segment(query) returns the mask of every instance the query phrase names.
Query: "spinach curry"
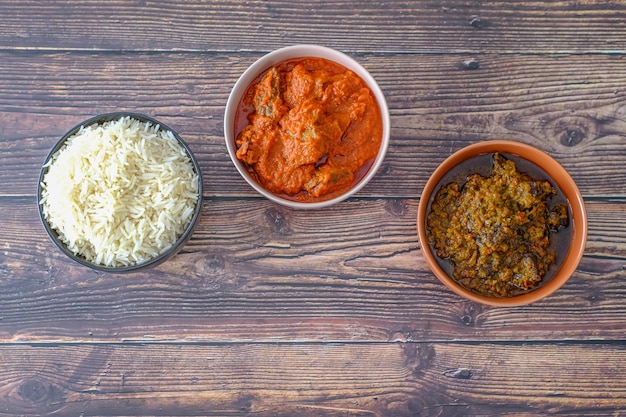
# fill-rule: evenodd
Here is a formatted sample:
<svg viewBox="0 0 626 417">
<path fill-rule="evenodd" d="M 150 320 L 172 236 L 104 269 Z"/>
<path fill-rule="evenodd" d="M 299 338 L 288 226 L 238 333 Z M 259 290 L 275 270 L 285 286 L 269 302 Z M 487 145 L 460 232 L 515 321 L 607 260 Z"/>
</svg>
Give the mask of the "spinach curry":
<svg viewBox="0 0 626 417">
<path fill-rule="evenodd" d="M 555 262 L 556 253 L 550 246 L 550 235 L 568 226 L 568 203 L 549 205 L 550 201 L 557 195 L 557 191 L 548 180 L 539 180 L 518 171 L 514 162 L 497 153 L 493 157 L 491 176 L 485 176 L 475 173 L 468 176 L 465 183 L 450 182 L 439 189 L 434 198 L 427 219 L 428 239 L 435 249 L 437 256 L 453 263 L 452 278 L 465 287 L 483 295 L 497 297 L 507 297 L 530 291 L 540 285 L 550 265 Z"/>
</svg>

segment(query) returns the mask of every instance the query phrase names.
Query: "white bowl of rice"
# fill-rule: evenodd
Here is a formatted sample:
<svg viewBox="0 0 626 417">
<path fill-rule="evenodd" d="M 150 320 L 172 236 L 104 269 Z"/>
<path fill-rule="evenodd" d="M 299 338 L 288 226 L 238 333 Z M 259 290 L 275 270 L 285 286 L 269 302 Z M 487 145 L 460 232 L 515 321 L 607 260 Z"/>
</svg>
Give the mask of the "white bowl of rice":
<svg viewBox="0 0 626 417">
<path fill-rule="evenodd" d="M 119 112 L 96 116 L 74 127 L 59 140 L 49 153 L 41 170 L 38 187 L 38 204 L 40 216 L 45 229 L 52 241 L 69 257 L 86 266 L 106 272 L 129 272 L 150 266 L 155 266 L 177 254 L 191 236 L 199 220 L 202 204 L 202 179 L 198 163 L 186 143 L 171 129 L 153 118 L 136 113 Z"/>
</svg>

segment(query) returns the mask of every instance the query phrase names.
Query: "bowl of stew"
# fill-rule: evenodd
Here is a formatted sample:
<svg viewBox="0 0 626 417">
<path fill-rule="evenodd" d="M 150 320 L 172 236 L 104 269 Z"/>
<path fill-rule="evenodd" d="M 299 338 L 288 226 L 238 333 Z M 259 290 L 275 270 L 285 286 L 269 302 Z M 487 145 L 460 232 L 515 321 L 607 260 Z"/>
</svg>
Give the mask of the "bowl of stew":
<svg viewBox="0 0 626 417">
<path fill-rule="evenodd" d="M 431 270 L 444 285 L 461 297 L 488 305 L 505 306 L 525 305 L 542 299 L 561 288 L 575 271 L 584 252 L 587 235 L 587 222 L 585 205 L 580 191 L 567 171 L 552 157 L 539 149 L 520 142 L 504 140 L 492 140 L 472 144 L 452 154 L 438 166 L 426 183 L 421 196 L 417 216 L 417 232 L 423 257 Z"/>
<path fill-rule="evenodd" d="M 229 96 L 224 117 L 224 132 L 227 149 L 236 169 L 250 186 L 270 200 L 292 208 L 314 209 L 329 206 L 346 199 L 362 189 L 373 177 L 383 162 L 388 146 L 390 131 L 389 111 L 382 91 L 370 73 L 351 57 L 334 49 L 315 45 L 295 45 L 273 51 L 254 62 L 238 79 Z"/>
</svg>

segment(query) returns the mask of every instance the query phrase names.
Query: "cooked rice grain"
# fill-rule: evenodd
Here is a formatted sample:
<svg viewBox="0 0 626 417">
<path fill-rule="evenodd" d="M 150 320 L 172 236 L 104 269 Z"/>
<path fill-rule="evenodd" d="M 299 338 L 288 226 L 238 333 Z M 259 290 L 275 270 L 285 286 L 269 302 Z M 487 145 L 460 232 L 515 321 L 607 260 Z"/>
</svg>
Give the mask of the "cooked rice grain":
<svg viewBox="0 0 626 417">
<path fill-rule="evenodd" d="M 199 197 L 199 178 L 189 155 L 169 130 L 164 130 L 157 125 L 126 116 L 113 121 L 81 127 L 49 161 L 48 170 L 42 181 L 42 197 L 40 201 L 44 217 L 70 251 L 93 263 L 111 267 L 136 265 L 158 256 L 170 248 L 184 232 L 192 219 Z"/>
</svg>

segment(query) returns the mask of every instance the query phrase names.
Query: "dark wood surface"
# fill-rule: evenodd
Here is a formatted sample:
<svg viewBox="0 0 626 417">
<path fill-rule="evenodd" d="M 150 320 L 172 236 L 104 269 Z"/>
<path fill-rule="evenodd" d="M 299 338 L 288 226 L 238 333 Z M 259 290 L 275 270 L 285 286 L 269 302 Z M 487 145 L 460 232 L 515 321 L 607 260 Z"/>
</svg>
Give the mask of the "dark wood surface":
<svg viewBox="0 0 626 417">
<path fill-rule="evenodd" d="M 626 416 L 626 4 L 622 1 L 445 1 L 441 2 L 175 1 L 24 1 L 0 1 L 0 416 L 37 415 L 332 416 L 597 415 Z M 449 291 L 427 270 L 414 231 L 421 190 L 435 167 L 453 151 L 483 139 L 511 139 L 535 145 L 556 158 L 572 175 L 584 196 L 589 218 L 589 236 L 583 260 L 571 280 L 554 295 L 526 307 L 497 308 L 465 301 Z M 390 148 L 381 171 L 357 196 L 327 209 L 310 211 L 286 209 L 260 197 L 241 179 L 228 156 L 223 137 L 223 111 L 231 88 L 245 68 L 270 50 L 296 43 L 315 43 L 336 48 L 356 58 L 377 79 L 389 103 L 392 124 Z M 40 166 L 49 150 L 62 134 L 89 116 L 116 110 L 130 110 L 155 116 L 179 132 L 200 160 L 205 188 L 202 222 L 182 252 L 161 266 L 145 272 L 123 275 L 97 273 L 72 262 L 52 245 L 40 224 L 35 195 Z"/>
</svg>

